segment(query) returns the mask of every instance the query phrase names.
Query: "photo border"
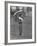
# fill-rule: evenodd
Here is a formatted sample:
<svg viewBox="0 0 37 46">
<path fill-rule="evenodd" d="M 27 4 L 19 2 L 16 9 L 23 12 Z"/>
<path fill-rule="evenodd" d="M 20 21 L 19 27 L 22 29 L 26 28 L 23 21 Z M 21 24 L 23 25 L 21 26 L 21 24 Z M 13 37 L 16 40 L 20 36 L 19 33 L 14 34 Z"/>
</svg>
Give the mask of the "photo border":
<svg viewBox="0 0 37 46">
<path fill-rule="evenodd" d="M 36 3 L 26 2 L 18 2 L 14 1 L 16 2 L 9 1 L 5 1 L 5 45 L 17 44 L 25 44 L 32 43 L 36 43 Z M 35 41 L 33 42 L 25 42 L 13 43 L 8 43 L 8 3 L 12 3 L 19 4 L 31 4 L 35 6 L 35 21 L 34 19 L 35 23 Z"/>
</svg>

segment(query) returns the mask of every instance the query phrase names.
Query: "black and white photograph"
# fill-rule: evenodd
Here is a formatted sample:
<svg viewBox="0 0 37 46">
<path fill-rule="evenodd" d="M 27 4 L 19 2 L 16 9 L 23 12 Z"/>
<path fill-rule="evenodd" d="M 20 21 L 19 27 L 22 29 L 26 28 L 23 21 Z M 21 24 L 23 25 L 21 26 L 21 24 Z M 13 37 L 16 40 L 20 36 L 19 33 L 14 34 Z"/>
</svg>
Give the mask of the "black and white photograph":
<svg viewBox="0 0 37 46">
<path fill-rule="evenodd" d="M 5 28 L 6 27 L 5 33 L 6 31 L 5 36 L 6 45 L 7 43 L 12 44 L 25 43 L 35 43 L 36 39 L 35 36 L 36 38 L 35 34 L 36 30 L 35 29 L 35 20 L 36 22 L 35 17 L 36 17 L 35 10 L 36 10 L 35 7 L 36 4 L 35 3 L 31 3 L 21 2 L 5 2 L 5 12 L 6 24 Z"/>
<path fill-rule="evenodd" d="M 10 39 L 32 39 L 32 7 L 28 7 L 18 6 L 10 6 Z"/>
</svg>

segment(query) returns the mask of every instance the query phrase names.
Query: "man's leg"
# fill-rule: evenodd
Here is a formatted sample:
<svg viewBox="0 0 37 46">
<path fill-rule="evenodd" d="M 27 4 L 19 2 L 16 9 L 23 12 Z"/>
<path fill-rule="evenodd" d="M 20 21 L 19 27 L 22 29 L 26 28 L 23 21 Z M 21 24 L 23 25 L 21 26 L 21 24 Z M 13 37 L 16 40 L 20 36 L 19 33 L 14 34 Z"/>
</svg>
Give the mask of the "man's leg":
<svg viewBox="0 0 37 46">
<path fill-rule="evenodd" d="M 19 22 L 19 35 L 22 35 L 22 22 Z"/>
</svg>

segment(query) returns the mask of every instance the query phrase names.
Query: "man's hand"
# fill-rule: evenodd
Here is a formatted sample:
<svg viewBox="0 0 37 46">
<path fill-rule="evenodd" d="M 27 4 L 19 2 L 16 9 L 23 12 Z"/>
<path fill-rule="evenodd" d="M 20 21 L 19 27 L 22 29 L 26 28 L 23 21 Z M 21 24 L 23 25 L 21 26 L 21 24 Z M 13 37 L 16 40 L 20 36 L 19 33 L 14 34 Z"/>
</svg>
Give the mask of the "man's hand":
<svg viewBox="0 0 37 46">
<path fill-rule="evenodd" d="M 19 17 L 20 20 L 23 21 L 23 18 Z"/>
</svg>

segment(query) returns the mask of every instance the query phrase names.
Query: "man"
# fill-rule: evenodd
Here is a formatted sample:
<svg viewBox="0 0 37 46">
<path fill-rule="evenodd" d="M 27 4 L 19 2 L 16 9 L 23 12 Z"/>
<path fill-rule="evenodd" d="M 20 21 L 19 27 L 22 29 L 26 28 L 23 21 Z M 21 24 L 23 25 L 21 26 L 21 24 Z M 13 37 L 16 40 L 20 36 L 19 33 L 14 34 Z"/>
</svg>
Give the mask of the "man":
<svg viewBox="0 0 37 46">
<path fill-rule="evenodd" d="M 22 23 L 24 20 L 24 15 L 25 15 L 23 11 L 24 10 L 20 10 L 14 13 L 15 19 L 15 21 L 19 23 L 19 35 L 22 35 Z"/>
</svg>

